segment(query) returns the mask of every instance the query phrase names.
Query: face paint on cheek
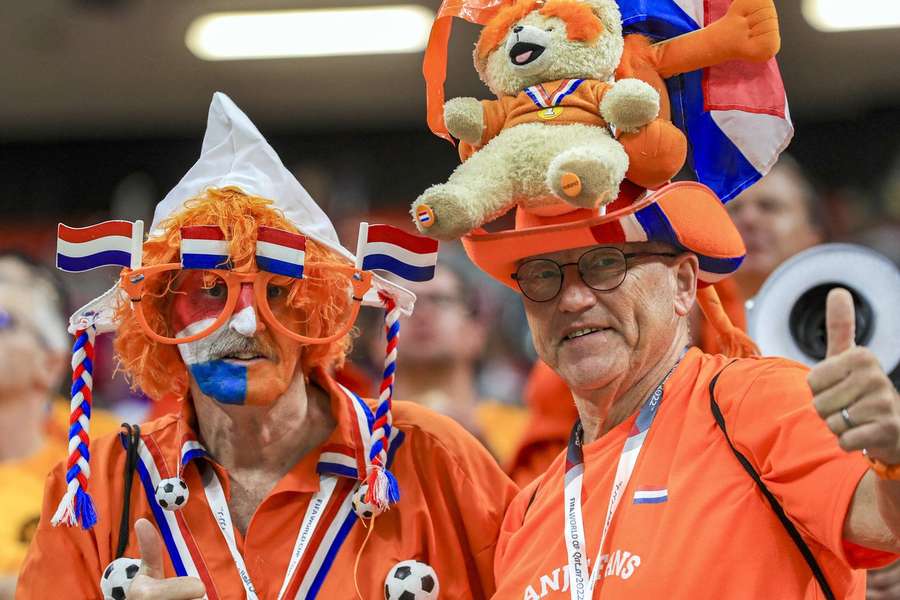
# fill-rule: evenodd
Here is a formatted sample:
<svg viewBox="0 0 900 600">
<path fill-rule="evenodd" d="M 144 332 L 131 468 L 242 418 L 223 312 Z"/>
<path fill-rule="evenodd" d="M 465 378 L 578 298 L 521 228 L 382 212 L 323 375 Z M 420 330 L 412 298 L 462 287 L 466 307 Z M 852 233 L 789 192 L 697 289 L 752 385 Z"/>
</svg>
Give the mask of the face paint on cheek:
<svg viewBox="0 0 900 600">
<path fill-rule="evenodd" d="M 247 395 L 247 367 L 232 364 L 222 360 L 214 360 L 206 362 L 189 365 L 190 371 L 200 390 L 206 395 L 223 404 L 244 405 Z"/>
<path fill-rule="evenodd" d="M 192 342 L 180 344 L 177 346 L 183 360 L 202 393 L 223 404 L 243 405 L 247 396 L 247 367 L 234 364 L 219 358 L 213 358 L 213 350 L 221 337 L 228 332 L 229 324 L 226 323 L 208 336 Z M 212 321 L 206 320 L 188 325 L 185 329 L 199 331 L 208 326 Z"/>
</svg>

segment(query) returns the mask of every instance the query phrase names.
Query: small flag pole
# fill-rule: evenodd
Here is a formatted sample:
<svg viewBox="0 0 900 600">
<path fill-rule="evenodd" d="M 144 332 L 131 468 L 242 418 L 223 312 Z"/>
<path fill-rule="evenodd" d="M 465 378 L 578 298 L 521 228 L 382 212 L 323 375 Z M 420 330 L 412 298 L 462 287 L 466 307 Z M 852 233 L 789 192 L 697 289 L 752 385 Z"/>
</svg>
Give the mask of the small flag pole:
<svg viewBox="0 0 900 600">
<path fill-rule="evenodd" d="M 356 253 L 356 269 L 362 269 L 363 257 L 364 248 L 367 242 L 368 230 L 369 226 L 368 222 L 361 222 L 359 228 L 359 232 Z"/>
<path fill-rule="evenodd" d="M 142 265 L 142 248 L 144 233 L 144 224 L 142 220 L 137 220 L 133 223 L 132 230 L 132 242 L 130 262 L 130 266 L 132 270 L 139 269 Z"/>
</svg>

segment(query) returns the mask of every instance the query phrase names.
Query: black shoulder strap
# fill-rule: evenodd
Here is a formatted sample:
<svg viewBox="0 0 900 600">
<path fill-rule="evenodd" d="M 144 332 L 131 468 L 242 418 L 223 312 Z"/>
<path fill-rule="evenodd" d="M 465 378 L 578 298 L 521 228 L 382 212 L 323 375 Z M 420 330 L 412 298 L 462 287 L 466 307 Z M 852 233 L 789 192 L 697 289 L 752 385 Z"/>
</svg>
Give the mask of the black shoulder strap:
<svg viewBox="0 0 900 600">
<path fill-rule="evenodd" d="M 815 578 L 819 584 L 827 600 L 835 600 L 834 594 L 828 583 L 822 570 L 811 551 L 799 532 L 775 497 L 766 486 L 750 462 L 733 444 L 728 434 L 723 416 L 714 394 L 716 384 L 723 371 L 733 362 L 728 365 L 718 372 L 709 384 L 709 394 L 711 410 L 717 424 L 723 433 L 732 451 L 744 469 L 754 481 L 769 503 L 772 509 L 809 566 Z"/>
<path fill-rule="evenodd" d="M 122 430 L 121 434 L 126 452 L 126 461 L 123 476 L 124 480 L 123 507 L 120 522 L 116 558 L 123 556 L 129 542 L 130 522 L 130 502 L 133 478 L 137 465 L 140 440 L 140 426 L 122 423 Z"/>
</svg>

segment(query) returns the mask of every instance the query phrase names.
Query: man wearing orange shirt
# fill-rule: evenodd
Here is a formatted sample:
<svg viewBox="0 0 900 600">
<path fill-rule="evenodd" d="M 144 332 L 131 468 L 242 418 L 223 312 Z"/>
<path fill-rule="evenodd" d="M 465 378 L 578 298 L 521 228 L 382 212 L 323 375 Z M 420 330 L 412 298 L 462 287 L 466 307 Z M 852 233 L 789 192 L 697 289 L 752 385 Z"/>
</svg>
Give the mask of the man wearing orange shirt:
<svg viewBox="0 0 900 600">
<path fill-rule="evenodd" d="M 327 372 L 345 358 L 358 305 L 371 299 L 386 306 L 388 316 L 412 307 L 407 291 L 356 265 L 353 254 L 341 247 L 331 224 L 247 118 L 225 95 L 215 94 L 200 159 L 157 208 L 149 239 L 142 245 L 142 260 L 123 270 L 119 289 L 77 313 L 80 318 L 116 324 L 116 351 L 132 380 L 151 396 L 174 392 L 184 396 L 182 411 L 87 446 L 81 434 L 69 445 L 73 456 L 48 479 L 43 515 L 21 575 L 18 597 L 177 599 L 300 598 L 406 598 L 404 588 L 421 598 L 486 598 L 494 593 L 492 565 L 501 518 L 516 489 L 478 442 L 451 420 L 403 402 L 367 403 L 334 382 Z M 60 243 L 61 265 L 66 256 L 84 260 L 84 245 Z M 83 409 L 73 417 L 73 430 L 86 429 Z M 51 520 L 62 524 L 79 521 L 89 529 L 51 526 Z M 92 322 L 79 321 L 79 332 Z"/>
<path fill-rule="evenodd" d="M 519 210 L 514 230 L 471 233 L 462 240 L 472 260 L 495 278 L 520 290 L 538 355 L 567 382 L 580 416 L 566 449 L 536 481 L 522 490 L 506 514 L 494 564 L 498 599 L 679 598 L 864 598 L 865 569 L 895 560 L 900 543 L 900 399 L 871 352 L 854 346 L 852 302 L 844 291 L 829 299 L 829 357 L 810 371 L 795 363 L 777 358 L 725 358 L 690 349 L 686 316 L 697 300 L 730 348 L 750 350 L 745 336 L 729 322 L 709 285 L 737 269 L 745 249 L 719 198 L 701 184 L 679 182 L 636 197 L 624 192 L 603 214 L 581 209 L 551 218 Z"/>
</svg>

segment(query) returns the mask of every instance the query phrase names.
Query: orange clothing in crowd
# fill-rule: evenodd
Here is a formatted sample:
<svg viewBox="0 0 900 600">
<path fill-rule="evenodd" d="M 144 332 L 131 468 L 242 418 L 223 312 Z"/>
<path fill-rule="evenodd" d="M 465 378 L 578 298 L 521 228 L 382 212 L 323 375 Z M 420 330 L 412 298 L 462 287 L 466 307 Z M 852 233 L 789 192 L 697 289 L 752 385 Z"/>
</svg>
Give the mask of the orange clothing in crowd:
<svg viewBox="0 0 900 600">
<path fill-rule="evenodd" d="M 537 359 L 530 373 L 524 392 L 524 398 L 529 410 L 529 416 L 524 433 L 518 441 L 518 445 L 507 465 L 507 472 L 520 488 L 525 486 L 541 475 L 564 449 L 573 426 L 578 416 L 572 395 L 565 382 L 543 361 Z"/>
<path fill-rule="evenodd" d="M 580 124 L 607 127 L 606 123 L 599 113 L 599 107 L 602 97 L 610 87 L 608 83 L 592 80 L 584 80 L 574 91 L 564 97 L 555 110 L 560 111 L 558 115 L 550 119 L 539 117 L 545 110 L 536 104 L 527 93 L 530 88 L 521 92 L 515 96 L 503 96 L 495 100 L 482 100 L 484 129 L 480 145 L 484 145 L 501 131 L 525 123 Z M 533 88 L 543 88 L 545 98 L 552 98 L 557 91 L 564 91 L 564 87 L 578 80 L 560 80 L 543 83 Z"/>
<path fill-rule="evenodd" d="M 732 324 L 746 332 L 747 328 L 745 305 L 745 299 L 741 293 L 740 289 L 733 277 L 728 277 L 714 284 L 716 291 L 724 309 Z M 699 335 L 696 336 L 696 345 L 708 354 L 716 354 L 722 352 L 717 332 L 701 312 L 700 317 Z"/>
<path fill-rule="evenodd" d="M 67 455 L 66 434 L 68 430 L 69 406 L 65 401 L 53 402 L 47 424 L 46 444 L 36 453 L 21 460 L 0 461 L 0 516 L 0 571 L 0 576 L 15 575 L 19 570 L 39 521 L 43 499 L 44 487 L 48 472 Z M 95 408 L 92 417 L 92 430 L 101 434 L 111 433 L 119 429 L 119 421 L 111 414 Z"/>
<path fill-rule="evenodd" d="M 732 600 L 770 598 L 822 598 L 810 569 L 753 481 L 736 459 L 710 411 L 709 383 L 731 361 L 725 357 L 706 355 L 693 347 L 666 383 L 662 400 L 609 530 L 596 590 L 605 600 L 654 598 L 691 599 L 715 596 Z M 867 550 L 843 540 L 843 526 L 856 486 L 870 466 L 860 453 L 845 453 L 814 409 L 804 367 L 784 359 L 755 358 L 735 361 L 718 380 L 715 395 L 733 443 L 750 461 L 805 538 L 837 598 L 865 598 L 865 573 L 854 569 L 885 565 L 898 555 Z M 559 456 L 543 477 L 521 491 L 507 513 L 496 552 L 497 599 L 569 598 L 567 556 L 563 533 L 565 456 Z M 584 448 L 583 513 L 589 568 L 596 559 L 616 466 L 636 414 Z M 655 490 L 656 502 L 634 502 L 639 489 L 643 499 L 647 489 Z"/>
<path fill-rule="evenodd" d="M 314 585 L 315 573 L 325 574 L 318 598 L 355 599 L 354 566 L 359 553 L 358 585 L 363 599 L 382 598 L 386 575 L 397 562 L 412 558 L 427 563 L 437 572 L 442 598 L 488 598 L 494 591 L 492 568 L 496 541 L 504 511 L 517 490 L 479 443 L 454 422 L 411 403 L 393 403 L 393 425 L 404 437 L 394 454 L 391 470 L 400 484 L 400 501 L 375 519 L 370 539 L 364 544 L 368 531 L 351 510 L 350 498 L 357 470 L 364 467 L 357 400 L 343 393 L 329 377 L 320 372 L 313 377 L 329 393 L 337 426 L 325 444 L 302 458 L 272 489 L 255 512 L 245 536 L 234 528 L 235 541 L 260 599 L 278 597 L 301 524 L 313 494 L 321 489 L 317 468 L 350 469 L 354 475 L 339 476 L 332 497 L 325 505 L 297 569 L 300 586 Z M 100 520 L 89 532 L 67 527 L 51 528 L 49 521 L 64 490 L 64 467 L 60 464 L 49 477 L 42 518 L 20 578 L 19 598 L 53 598 L 62 590 L 71 598 L 97 598 L 101 573 L 115 557 L 123 495 L 123 471 L 126 455 L 118 437 L 105 437 L 91 445 L 91 491 Z M 181 511 L 166 512 L 151 503 L 138 475 L 131 493 L 131 523 L 143 516 L 160 526 L 160 519 L 185 538 L 184 553 L 206 585 L 209 599 L 234 600 L 245 597 L 244 587 L 223 535 L 211 511 L 201 474 L 213 468 L 228 496 L 228 474 L 208 456 L 189 461 L 182 474 L 191 494 Z M 181 411 L 142 426 L 143 452 L 152 455 L 162 478 L 175 476 L 185 440 L 194 440 L 192 403 L 184 402 Z M 328 569 L 328 554 L 346 526 L 350 529 Z M 138 557 L 137 541 L 132 531 L 125 556 Z M 169 553 L 164 563 L 167 577 L 177 574 Z"/>
</svg>

